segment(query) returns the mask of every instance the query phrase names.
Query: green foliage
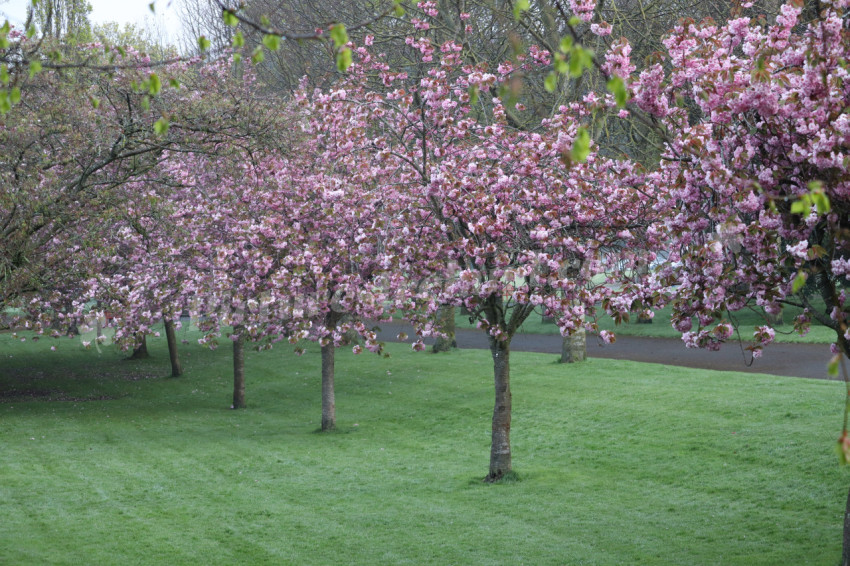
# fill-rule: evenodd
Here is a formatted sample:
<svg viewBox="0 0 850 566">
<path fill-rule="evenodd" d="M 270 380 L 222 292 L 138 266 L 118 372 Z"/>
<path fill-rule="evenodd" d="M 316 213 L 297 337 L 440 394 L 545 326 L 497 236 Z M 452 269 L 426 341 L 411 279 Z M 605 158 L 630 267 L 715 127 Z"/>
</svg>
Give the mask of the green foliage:
<svg viewBox="0 0 850 566">
<path fill-rule="evenodd" d="M 624 108 L 628 100 L 628 94 L 625 83 L 621 77 L 616 76 L 607 81 L 607 88 L 614 96 L 618 107 Z"/>
<path fill-rule="evenodd" d="M 594 55 L 592 50 L 586 49 L 579 46 L 574 46 L 571 51 L 569 62 L 569 74 L 574 78 L 580 77 L 584 71 L 592 68 Z"/>
<path fill-rule="evenodd" d="M 574 161 L 581 162 L 585 162 L 590 153 L 590 143 L 591 141 L 589 133 L 585 127 L 579 127 L 575 140 L 573 142 L 573 146 L 571 152 L 571 157 Z"/>
<path fill-rule="evenodd" d="M 200 36 L 197 41 L 198 41 L 198 45 L 199 49 L 203 52 L 208 50 L 209 49 L 211 45 L 211 41 L 207 38 L 204 36 Z"/>
<path fill-rule="evenodd" d="M 197 334 L 181 331 L 190 344 L 181 347 L 187 375 L 169 379 L 164 339 L 150 339 L 151 360 L 127 363 L 112 348 L 84 351 L 78 341 L 60 340 L 58 353 L 48 352 L 49 343 L 22 343 L 0 334 L 0 430 L 4 443 L 0 463 L 1 563 L 20 563 L 485 564 L 833 564 L 840 554 L 840 532 L 847 478 L 832 455 L 834 417 L 843 400 L 842 384 L 599 360 L 569 367 L 552 363 L 553 356 L 513 353 L 515 415 L 512 431 L 519 482 L 483 483 L 492 404 L 492 377 L 488 352 L 464 350 L 438 357 L 410 352 L 409 346 L 390 344 L 391 359 L 340 352 L 337 363 L 338 434 L 316 435 L 320 406 L 319 349 L 311 344 L 302 358 L 283 347 L 247 356 L 249 410 L 228 412 L 231 363 L 229 348 L 210 352 L 194 344 Z"/>
<path fill-rule="evenodd" d="M 163 117 L 158 120 L 154 123 L 154 130 L 157 135 L 164 136 L 168 131 L 170 126 L 170 122 L 167 118 Z"/>
<path fill-rule="evenodd" d="M 264 36 L 262 41 L 264 46 L 271 51 L 275 51 L 279 50 L 280 46 L 280 37 L 276 35 L 272 34 L 268 34 Z"/>
<path fill-rule="evenodd" d="M 38 73 L 42 71 L 42 65 L 40 61 L 34 60 L 29 62 L 29 75 L 31 79 Z"/>
<path fill-rule="evenodd" d="M 232 27 L 236 27 L 240 21 L 238 19 L 232 10 L 224 9 L 223 12 L 223 20 L 226 25 Z"/>
<path fill-rule="evenodd" d="M 792 293 L 796 294 L 804 287 L 807 281 L 808 277 L 808 273 L 803 271 L 799 271 L 796 275 L 792 283 Z"/>
<path fill-rule="evenodd" d="M 558 75 L 554 72 L 550 72 L 544 80 L 544 87 L 546 91 L 552 93 L 557 89 L 558 81 Z"/>
<path fill-rule="evenodd" d="M 530 4 L 529 0 L 515 0 L 513 4 L 513 11 L 514 19 L 518 21 L 522 17 L 522 13 L 528 11 L 530 8 Z"/>
<path fill-rule="evenodd" d="M 160 92 L 162 87 L 161 81 L 156 73 L 151 73 L 148 80 L 142 84 L 145 84 L 150 95 L 154 96 Z"/>
<path fill-rule="evenodd" d="M 251 60 L 254 65 L 258 64 L 263 61 L 265 57 L 262 48 L 258 45 L 252 52 L 251 56 Z"/>
<path fill-rule="evenodd" d="M 337 54 L 336 61 L 337 69 L 341 72 L 345 72 L 352 63 L 352 51 L 348 48 L 344 48 Z"/>
<path fill-rule="evenodd" d="M 337 51 L 336 60 L 337 69 L 341 72 L 346 71 L 352 62 L 352 54 L 349 48 L 345 46 L 350 41 L 344 24 L 334 24 L 330 29 L 330 36 Z"/>
<path fill-rule="evenodd" d="M 807 215 L 811 210 L 814 207 L 819 215 L 829 214 L 831 208 L 830 201 L 823 188 L 823 183 L 819 181 L 814 181 L 808 184 L 809 192 L 800 196 L 799 200 L 795 201 L 791 206 L 791 212 L 795 214 Z"/>
<path fill-rule="evenodd" d="M 330 29 L 330 36 L 334 44 L 335 48 L 339 49 L 343 47 L 348 43 L 349 39 L 345 26 L 342 24 L 334 24 Z"/>
</svg>

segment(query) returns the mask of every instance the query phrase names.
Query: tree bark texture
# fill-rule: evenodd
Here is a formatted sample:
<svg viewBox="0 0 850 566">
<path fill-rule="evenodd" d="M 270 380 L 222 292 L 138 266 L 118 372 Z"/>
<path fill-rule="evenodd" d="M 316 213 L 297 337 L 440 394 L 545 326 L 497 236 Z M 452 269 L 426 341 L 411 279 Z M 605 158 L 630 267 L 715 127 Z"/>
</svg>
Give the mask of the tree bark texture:
<svg viewBox="0 0 850 566">
<path fill-rule="evenodd" d="M 457 348 L 457 343 L 455 337 L 456 326 L 455 325 L 455 307 L 451 305 L 442 305 L 438 311 L 437 318 L 438 329 L 442 332 L 446 334 L 446 338 L 440 337 L 437 338 L 432 348 L 433 353 L 449 352 L 452 348 Z"/>
<path fill-rule="evenodd" d="M 173 320 L 169 319 L 164 319 L 164 324 L 172 372 L 172 377 L 179 377 L 183 373 L 178 353 L 175 326 Z"/>
<path fill-rule="evenodd" d="M 322 371 L 322 408 L 321 431 L 332 431 L 335 427 L 335 394 L 334 387 L 335 353 L 336 348 L 332 341 L 321 348 Z"/>
<path fill-rule="evenodd" d="M 510 342 L 500 341 L 491 336 L 490 343 L 494 366 L 494 377 L 495 399 L 491 432 L 491 448 L 489 474 L 485 479 L 490 482 L 497 481 L 512 470 L 510 441 L 511 409 L 510 372 L 509 362 Z"/>
<path fill-rule="evenodd" d="M 233 343 L 233 373 L 234 377 L 233 400 L 232 409 L 246 408 L 245 395 L 244 350 L 245 340 L 243 334 L 243 329 L 240 327 L 236 327 L 233 332 L 239 336 Z"/>
<path fill-rule="evenodd" d="M 145 359 L 149 357 L 146 341 L 146 335 L 142 335 L 141 341 L 134 349 L 132 354 L 128 359 L 132 360 Z"/>
<path fill-rule="evenodd" d="M 560 363 L 573 363 L 585 361 L 587 356 L 586 343 L 586 330 L 582 327 L 572 335 L 568 336 L 564 336 L 562 344 L 562 351 Z"/>
</svg>

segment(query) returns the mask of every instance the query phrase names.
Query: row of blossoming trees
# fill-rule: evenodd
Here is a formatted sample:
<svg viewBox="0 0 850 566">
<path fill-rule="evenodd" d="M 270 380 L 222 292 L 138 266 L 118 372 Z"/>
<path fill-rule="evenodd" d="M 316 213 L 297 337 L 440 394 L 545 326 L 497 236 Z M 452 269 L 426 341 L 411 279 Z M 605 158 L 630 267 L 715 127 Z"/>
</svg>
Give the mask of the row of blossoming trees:
<svg viewBox="0 0 850 566">
<path fill-rule="evenodd" d="M 625 40 L 614 40 L 596 62 L 609 81 L 611 93 L 588 93 L 580 103 L 560 107 L 534 130 L 516 128 L 496 87 L 540 67 L 566 72 L 559 63 L 578 54 L 567 41 L 561 54 L 536 50 L 493 69 L 466 61 L 461 43 L 432 44 L 426 33 L 407 41 L 421 61 L 414 69 L 393 69 L 366 37 L 347 73 L 330 91 L 300 91 L 286 104 L 264 98 L 245 63 L 182 64 L 164 71 L 184 85 L 151 99 L 140 89 L 156 90 L 144 64 L 72 89 L 62 77 L 42 72 L 25 84 L 23 102 L 2 118 L 4 191 L 0 201 L 3 297 L 39 328 L 60 318 L 67 324 L 109 311 L 119 342 L 133 346 L 162 319 L 174 350 L 173 328 L 186 309 L 196 316 L 209 344 L 225 333 L 234 347 L 234 408 L 245 406 L 244 346 L 313 340 L 322 347 L 322 428 L 334 428 L 334 349 L 359 335 L 355 348 L 382 352 L 372 323 L 399 312 L 415 324 L 417 349 L 436 330 L 433 319 L 441 305 L 464 306 L 489 338 L 494 367 L 495 399 L 488 480 L 510 472 L 510 343 L 519 326 L 536 308 L 555 318 L 564 333 L 596 329 L 595 318 L 603 312 L 620 320 L 672 303 L 675 323 L 688 346 L 716 348 L 734 334 L 734 312 L 757 306 L 772 314 L 788 303 L 806 308 L 797 323 L 802 330 L 812 320 L 836 330 L 836 366 L 850 354 L 844 286 L 849 271 L 848 220 L 850 127 L 847 1 L 834 0 L 811 22 L 799 22 L 802 4 L 787 3 L 773 25 L 743 15 L 724 24 L 682 22 L 666 40 L 666 58 L 637 72 Z M 606 114 L 651 126 L 664 145 L 660 164 L 649 167 L 599 151 L 587 137 L 588 124 Z M 754 357 L 774 338 L 767 323 L 751 338 Z M 576 7 L 579 26 L 595 17 L 586 2 Z M 429 18 L 441 17 L 432 1 L 418 4 Z M 590 28 L 606 42 L 610 28 L 596 21 Z M 84 99 L 100 101 L 100 109 L 85 110 Z M 850 454 L 846 430 L 841 445 Z"/>
</svg>

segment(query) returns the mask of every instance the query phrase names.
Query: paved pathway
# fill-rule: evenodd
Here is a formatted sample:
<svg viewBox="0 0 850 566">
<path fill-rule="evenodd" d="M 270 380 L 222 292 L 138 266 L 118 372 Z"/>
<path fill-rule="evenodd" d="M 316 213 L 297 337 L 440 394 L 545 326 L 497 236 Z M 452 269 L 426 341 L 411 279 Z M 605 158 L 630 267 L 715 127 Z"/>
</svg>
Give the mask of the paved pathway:
<svg viewBox="0 0 850 566">
<path fill-rule="evenodd" d="M 587 347 L 588 357 L 618 359 L 716 370 L 823 379 L 829 379 L 825 368 L 831 356 L 828 344 L 797 344 L 775 343 L 767 347 L 762 358 L 753 361 L 749 352 L 742 352 L 742 348 L 736 343 L 728 343 L 718 352 L 686 348 L 680 339 L 618 336 L 616 344 L 606 345 L 601 343 L 597 337 L 588 335 Z M 521 334 L 514 337 L 511 348 L 514 351 L 540 352 L 561 355 L 561 337 L 556 335 Z M 487 337 L 482 331 L 464 329 L 455 332 L 459 348 L 488 349 Z M 411 327 L 403 322 L 381 323 L 380 340 L 394 341 L 399 332 L 412 333 Z"/>
</svg>

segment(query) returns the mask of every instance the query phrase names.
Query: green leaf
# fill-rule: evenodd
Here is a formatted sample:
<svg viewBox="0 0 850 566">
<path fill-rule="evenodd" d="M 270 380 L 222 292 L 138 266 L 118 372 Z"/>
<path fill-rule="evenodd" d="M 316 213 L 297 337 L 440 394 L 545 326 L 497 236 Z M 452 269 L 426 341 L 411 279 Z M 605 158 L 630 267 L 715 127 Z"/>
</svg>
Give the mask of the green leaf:
<svg viewBox="0 0 850 566">
<path fill-rule="evenodd" d="M 141 99 L 141 105 L 146 112 L 150 109 L 150 97 L 146 95 Z"/>
<path fill-rule="evenodd" d="M 10 92 L 9 96 L 12 104 L 18 104 L 21 100 L 21 91 L 19 87 L 13 87 Z"/>
<path fill-rule="evenodd" d="M 479 90 L 478 86 L 473 86 L 469 87 L 468 91 L 470 98 L 470 102 L 469 100 L 470 105 L 474 105 L 478 102 L 479 98 Z"/>
<path fill-rule="evenodd" d="M 330 29 L 330 35 L 337 49 L 344 47 L 348 43 L 349 39 L 345 26 L 342 24 L 334 24 Z"/>
<path fill-rule="evenodd" d="M 574 42 L 572 36 L 566 36 L 561 39 L 559 47 L 563 53 L 569 53 L 572 49 Z"/>
<path fill-rule="evenodd" d="M 337 69 L 341 72 L 346 71 L 352 63 L 352 54 L 350 49 L 346 48 L 340 51 L 337 55 L 336 64 L 337 62 Z"/>
<path fill-rule="evenodd" d="M 225 24 L 230 27 L 235 27 L 238 25 L 239 21 L 233 11 L 225 9 L 223 12 L 223 19 Z"/>
<path fill-rule="evenodd" d="M 810 211 L 813 203 L 810 194 L 802 195 L 800 199 L 792 203 L 791 208 L 791 212 L 794 214 L 807 215 Z"/>
<path fill-rule="evenodd" d="M 554 72 L 550 72 L 547 76 L 544 81 L 544 87 L 546 91 L 552 93 L 557 89 L 558 81 L 558 75 Z"/>
<path fill-rule="evenodd" d="M 244 36 L 241 31 L 237 31 L 234 35 L 232 44 L 234 48 L 239 48 L 244 47 L 245 43 Z"/>
<path fill-rule="evenodd" d="M 156 134 L 160 136 L 164 136 L 168 132 L 170 125 L 169 121 L 164 117 L 157 120 L 154 124 L 154 130 Z"/>
<path fill-rule="evenodd" d="M 31 78 L 42 70 L 42 65 L 40 61 L 34 60 L 29 63 L 29 74 L 30 78 Z"/>
<path fill-rule="evenodd" d="M 9 99 L 9 95 L 8 91 L 4 90 L 0 90 L 0 114 L 4 114 L 8 113 L 11 109 L 12 105 Z"/>
<path fill-rule="evenodd" d="M 261 47 L 257 46 L 252 52 L 251 59 L 253 64 L 257 64 L 261 63 L 264 59 L 264 54 Z"/>
<path fill-rule="evenodd" d="M 827 371 L 829 376 L 836 377 L 839 375 L 840 355 L 833 356 L 828 365 Z"/>
<path fill-rule="evenodd" d="M 816 207 L 818 214 L 824 215 L 829 213 L 831 209 L 831 205 L 828 196 L 822 192 L 814 192 L 811 196 L 814 203 Z"/>
<path fill-rule="evenodd" d="M 572 55 L 569 60 L 569 73 L 571 77 L 576 78 L 580 77 L 583 73 L 583 69 L 581 57 L 581 52 L 583 51 L 581 47 L 576 47 Z"/>
<path fill-rule="evenodd" d="M 151 12 L 151 13 L 155 14 L 155 2 L 151 2 L 148 6 Z"/>
<path fill-rule="evenodd" d="M 169 79 L 169 83 L 172 88 L 179 89 L 181 85 L 180 86 L 180 82 L 176 79 L 174 78 L 170 78 L 172 79 Z"/>
<path fill-rule="evenodd" d="M 210 48 L 211 44 L 210 40 L 208 39 L 204 36 L 200 36 L 198 39 L 198 44 L 199 48 L 202 52 L 207 50 Z"/>
<path fill-rule="evenodd" d="M 0 82 L 5 85 L 9 85 L 10 77 L 8 71 L 7 64 L 2 64 L 4 65 L 0 65 Z"/>
<path fill-rule="evenodd" d="M 522 13 L 530 9 L 530 4 L 529 0 L 515 0 L 513 8 L 513 14 L 516 21 L 520 20 Z"/>
<path fill-rule="evenodd" d="M 100 104 L 100 100 L 96 97 L 90 95 L 89 98 L 91 104 L 94 109 L 95 109 L 99 108 Z"/>
<path fill-rule="evenodd" d="M 628 93 L 624 82 L 622 78 L 618 76 L 615 76 L 607 82 L 607 87 L 609 91 L 613 93 L 618 107 L 622 108 L 625 106 L 628 99 Z"/>
<path fill-rule="evenodd" d="M 268 49 L 272 51 L 277 51 L 280 47 L 280 37 L 276 35 L 272 34 L 268 34 L 264 36 L 262 41 L 264 46 Z"/>
<path fill-rule="evenodd" d="M 155 73 L 151 73 L 148 81 L 148 90 L 150 95 L 155 95 L 160 92 L 162 87 L 160 78 Z"/>
<path fill-rule="evenodd" d="M 238 53 L 234 53 L 233 56 L 233 63 L 237 65 L 241 62 L 242 58 L 242 55 Z"/>
<path fill-rule="evenodd" d="M 575 15 L 571 17 L 569 21 L 569 25 L 573 27 L 579 26 L 582 22 L 582 20 L 576 16 Z"/>
<path fill-rule="evenodd" d="M 396 0 L 396 2 L 394 8 L 394 13 L 396 17 L 403 17 L 406 13 L 404 8 L 401 5 L 399 0 Z"/>
<path fill-rule="evenodd" d="M 799 271 L 792 283 L 792 293 L 796 294 L 801 290 L 806 283 L 808 276 L 807 272 Z"/>
<path fill-rule="evenodd" d="M 26 33 L 27 37 L 30 39 L 35 36 L 36 32 L 36 29 L 34 25 L 31 25 L 27 28 Z"/>
<path fill-rule="evenodd" d="M 562 74 L 567 74 L 569 70 L 569 66 L 565 60 L 561 57 L 556 56 L 554 67 L 556 72 Z"/>
<path fill-rule="evenodd" d="M 580 127 L 575 138 L 571 152 L 571 156 L 574 161 L 581 162 L 585 162 L 590 153 L 590 136 L 586 128 Z"/>
</svg>

